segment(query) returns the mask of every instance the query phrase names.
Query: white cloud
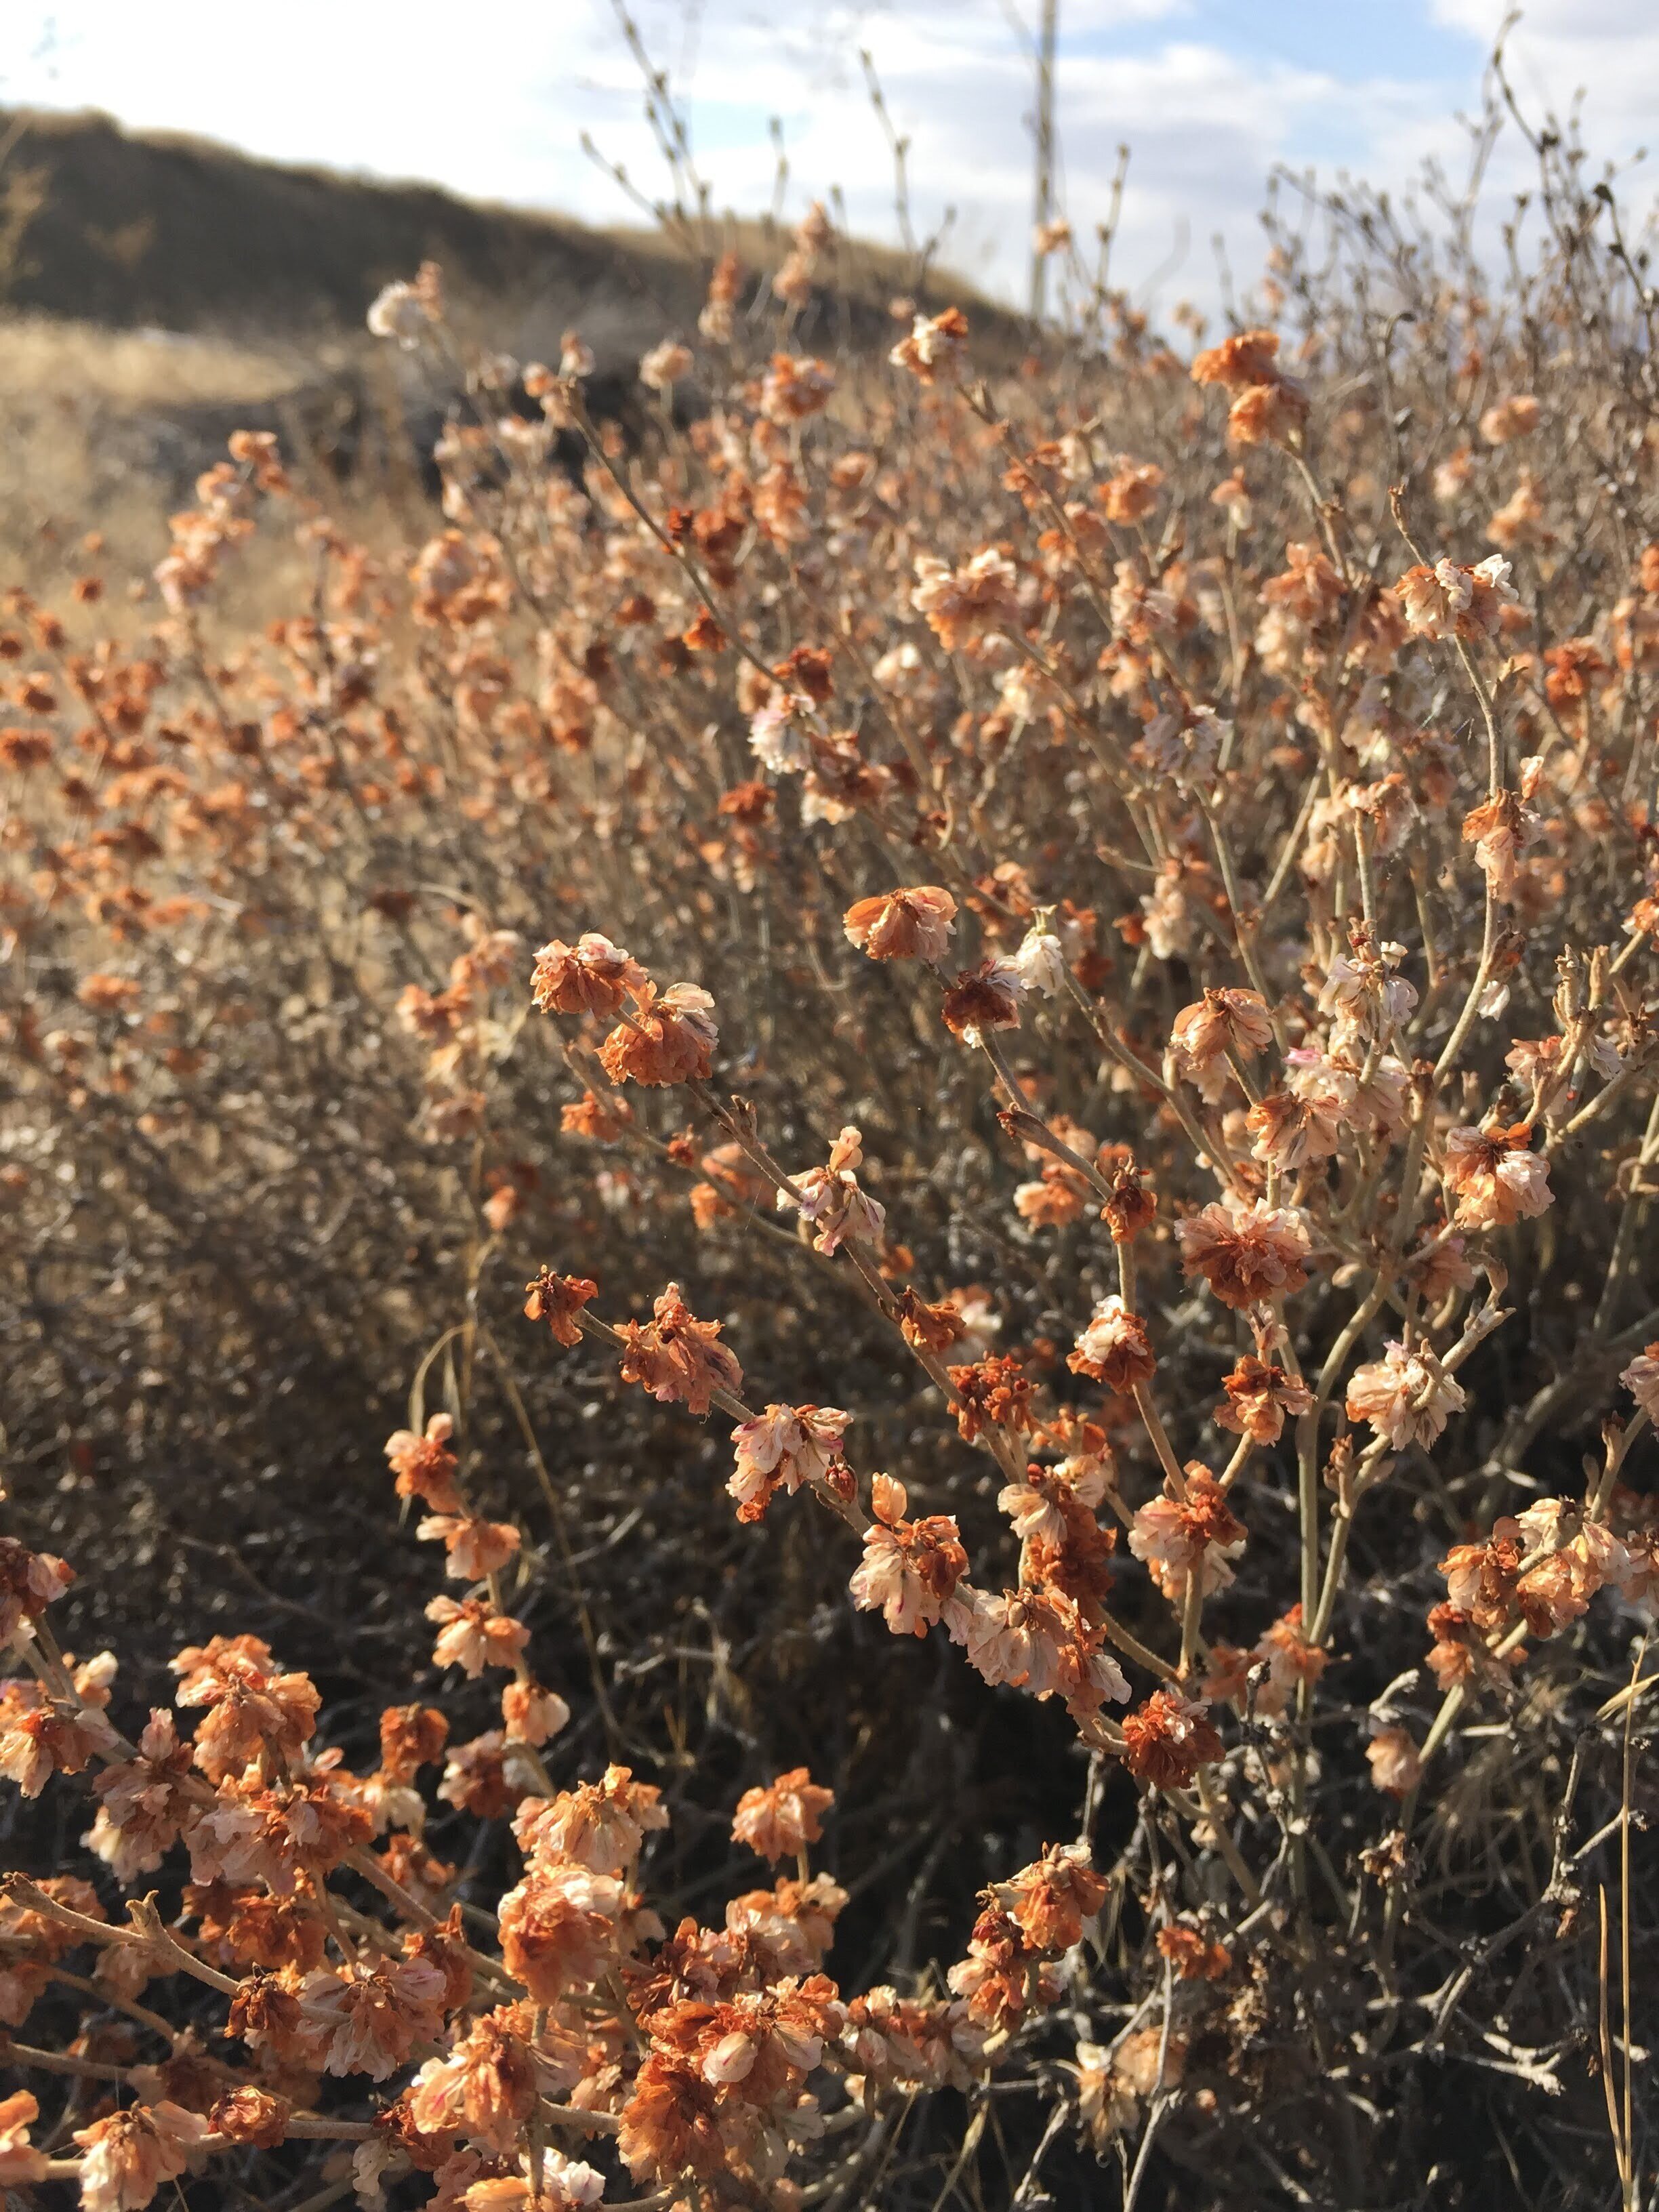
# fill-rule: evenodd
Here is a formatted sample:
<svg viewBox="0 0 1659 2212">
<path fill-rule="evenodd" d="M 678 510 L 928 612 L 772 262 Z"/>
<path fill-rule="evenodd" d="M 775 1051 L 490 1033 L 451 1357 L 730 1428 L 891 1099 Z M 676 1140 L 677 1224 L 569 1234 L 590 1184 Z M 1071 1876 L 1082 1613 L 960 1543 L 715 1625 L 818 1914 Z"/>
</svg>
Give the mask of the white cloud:
<svg viewBox="0 0 1659 2212">
<path fill-rule="evenodd" d="M 1531 0 L 1505 43 L 1507 70 L 1518 97 L 1535 112 L 1562 112 L 1583 91 L 1595 139 L 1611 153 L 1626 156 L 1641 143 L 1654 118 L 1659 92 L 1659 15 L 1646 0 Z M 1473 36 L 1489 50 L 1509 13 L 1505 0 L 1431 0 L 1434 21 Z"/>
</svg>

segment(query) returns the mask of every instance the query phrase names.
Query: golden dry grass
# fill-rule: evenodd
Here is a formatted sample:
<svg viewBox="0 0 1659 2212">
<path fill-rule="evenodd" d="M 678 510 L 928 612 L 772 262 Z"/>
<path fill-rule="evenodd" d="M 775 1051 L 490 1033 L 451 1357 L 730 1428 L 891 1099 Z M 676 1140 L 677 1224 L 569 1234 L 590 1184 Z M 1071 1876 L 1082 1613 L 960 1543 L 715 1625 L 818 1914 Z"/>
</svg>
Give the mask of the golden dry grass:
<svg viewBox="0 0 1659 2212">
<path fill-rule="evenodd" d="M 127 412 L 202 402 L 257 402 L 274 398 L 316 372 L 316 352 L 293 347 L 260 347 L 210 335 L 172 333 L 152 329 L 114 330 L 98 324 L 33 313 L 0 313 L 0 403 L 70 398 L 78 404 Z"/>
</svg>

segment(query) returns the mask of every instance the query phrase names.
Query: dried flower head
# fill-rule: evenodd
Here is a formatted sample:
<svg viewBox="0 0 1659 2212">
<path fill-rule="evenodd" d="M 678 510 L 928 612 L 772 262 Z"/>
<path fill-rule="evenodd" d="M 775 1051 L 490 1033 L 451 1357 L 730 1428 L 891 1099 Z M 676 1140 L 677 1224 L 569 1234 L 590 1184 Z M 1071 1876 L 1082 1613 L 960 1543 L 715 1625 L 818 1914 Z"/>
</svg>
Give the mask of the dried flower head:
<svg viewBox="0 0 1659 2212">
<path fill-rule="evenodd" d="M 1446 1139 L 1443 1173 L 1448 1188 L 1456 1197 L 1455 1223 L 1462 1228 L 1491 1229 L 1540 1215 L 1553 1202 L 1547 1161 L 1528 1149 L 1530 1126 L 1522 1122 L 1508 1127 L 1494 1123 L 1483 1128 L 1455 1128 Z"/>
<path fill-rule="evenodd" d="M 1366 1746 L 1366 1757 L 1370 1765 L 1374 1784 L 1378 1790 L 1398 1797 L 1406 1796 L 1417 1787 L 1421 1773 L 1421 1761 L 1418 1747 L 1407 1730 L 1395 1725 L 1378 1729 Z"/>
<path fill-rule="evenodd" d="M 692 1413 L 701 1416 L 708 1413 L 716 1390 L 735 1396 L 742 1389 L 742 1370 L 733 1353 L 718 1340 L 724 1324 L 698 1321 L 685 1303 L 678 1285 L 672 1284 L 655 1299 L 652 1321 L 644 1324 L 626 1321 L 618 1333 L 623 1340 L 622 1380 L 637 1382 L 662 1403 L 683 1401 Z"/>
<path fill-rule="evenodd" d="M 613 1083 L 633 1080 L 650 1088 L 708 1079 L 718 1036 L 712 996 L 699 986 L 678 982 L 659 994 L 654 984 L 647 981 L 632 988 L 633 1011 L 605 1040 L 599 1049 L 601 1063 Z"/>
<path fill-rule="evenodd" d="M 1312 1394 L 1300 1380 L 1288 1376 L 1281 1367 L 1246 1354 L 1223 1380 L 1226 1401 L 1214 1414 L 1218 1424 L 1263 1445 L 1275 1443 L 1282 1434 L 1285 1417 L 1298 1418 L 1312 1407 Z"/>
<path fill-rule="evenodd" d="M 1120 1294 L 1113 1293 L 1097 1302 L 1090 1322 L 1079 1337 L 1066 1364 L 1073 1371 L 1105 1383 L 1115 1394 L 1128 1395 L 1152 1378 L 1157 1365 L 1144 1319 L 1128 1310 Z"/>
<path fill-rule="evenodd" d="M 544 1266 L 527 1285 L 524 1312 L 528 1319 L 546 1322 L 555 1341 L 570 1347 L 580 1342 L 582 1333 L 578 1318 L 580 1310 L 598 1296 L 598 1285 L 590 1279 L 558 1275 Z"/>
<path fill-rule="evenodd" d="M 967 319 L 958 308 L 951 306 L 933 319 L 917 313 L 910 334 L 892 349 L 890 358 L 893 365 L 908 370 L 923 386 L 953 380 L 961 371 L 969 328 Z"/>
<path fill-rule="evenodd" d="M 993 957 L 982 961 L 976 969 L 963 972 L 945 994 L 940 1009 L 945 1026 L 969 1046 L 979 1046 L 985 1033 L 1020 1026 L 1019 1002 L 1025 987 L 1014 963 Z"/>
<path fill-rule="evenodd" d="M 163 2184 L 187 2172 L 192 2154 L 209 2132 L 207 2119 L 165 2100 L 154 2106 L 135 2105 L 76 2131 L 74 2140 L 82 2146 L 81 2199 L 88 2212 L 132 2212 L 149 2203 Z"/>
<path fill-rule="evenodd" d="M 1213 1203 L 1175 1224 L 1183 1270 L 1189 1276 L 1202 1275 L 1221 1302 L 1238 1310 L 1287 1297 L 1305 1285 L 1311 1249 L 1306 1231 L 1295 1209 L 1273 1207 L 1256 1201 L 1234 1208 Z"/>
<path fill-rule="evenodd" d="M 1466 1401 L 1462 1389 L 1448 1375 L 1430 1347 L 1419 1343 L 1407 1348 L 1401 1340 L 1391 1340 L 1382 1360 L 1360 1366 L 1350 1380 L 1346 1403 L 1350 1420 L 1367 1420 L 1395 1451 L 1414 1443 L 1426 1449 L 1439 1438 L 1451 1413 L 1463 1409 Z"/>
<path fill-rule="evenodd" d="M 1159 1689 L 1122 1720 L 1126 1762 L 1133 1776 L 1163 1790 L 1185 1786 L 1201 1766 L 1222 1757 L 1222 1743 L 1201 1705 L 1171 1689 Z"/>
<path fill-rule="evenodd" d="M 822 1816 L 834 1802 L 834 1792 L 813 1784 L 805 1766 L 780 1775 L 769 1784 L 748 1790 L 739 1801 L 732 1823 L 732 1838 L 771 1863 L 802 1853 L 807 1844 L 822 1839 Z"/>
<path fill-rule="evenodd" d="M 956 902 L 948 892 L 936 886 L 925 885 L 860 900 L 848 909 L 843 922 L 848 939 L 872 959 L 915 958 L 932 963 L 944 957 L 957 911 Z"/>
<path fill-rule="evenodd" d="M 544 1012 L 613 1014 L 645 980 L 643 971 L 628 953 L 596 932 L 582 934 L 573 947 L 555 938 L 537 951 L 531 990 L 534 1003 Z"/>
</svg>

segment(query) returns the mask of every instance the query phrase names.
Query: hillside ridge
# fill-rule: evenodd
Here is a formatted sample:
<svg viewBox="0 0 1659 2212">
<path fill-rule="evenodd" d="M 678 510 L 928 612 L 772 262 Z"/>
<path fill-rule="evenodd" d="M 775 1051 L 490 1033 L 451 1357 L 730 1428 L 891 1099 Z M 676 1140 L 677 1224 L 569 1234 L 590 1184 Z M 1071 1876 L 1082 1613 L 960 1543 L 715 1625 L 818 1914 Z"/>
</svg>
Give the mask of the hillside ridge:
<svg viewBox="0 0 1659 2212">
<path fill-rule="evenodd" d="M 12 141 L 0 179 L 0 305 L 122 329 L 319 337 L 361 331 L 367 301 L 389 279 L 410 275 L 423 258 L 441 263 L 451 294 L 536 322 L 582 316 L 585 334 L 603 350 L 691 323 L 701 303 L 706 271 L 665 236 L 641 230 L 597 231 L 556 213 L 472 200 L 433 183 L 386 181 L 317 166 L 277 163 L 192 135 L 130 130 L 100 112 L 66 113 L 0 108 L 0 143 Z M 851 240 L 838 258 L 833 290 L 882 311 L 910 272 L 896 254 Z M 770 223 L 741 225 L 744 259 L 762 268 L 781 258 L 787 241 Z M 950 278 L 951 295 L 972 299 L 973 287 Z M 1006 313 L 981 303 L 994 320 Z"/>
</svg>

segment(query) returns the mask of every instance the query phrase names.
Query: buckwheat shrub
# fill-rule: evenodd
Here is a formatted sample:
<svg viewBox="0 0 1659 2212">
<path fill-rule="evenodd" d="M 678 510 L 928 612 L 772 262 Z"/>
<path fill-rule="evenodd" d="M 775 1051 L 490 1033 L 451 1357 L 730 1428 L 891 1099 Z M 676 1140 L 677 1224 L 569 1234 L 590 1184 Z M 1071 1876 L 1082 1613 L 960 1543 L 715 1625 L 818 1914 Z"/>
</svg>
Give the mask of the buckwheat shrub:
<svg viewBox="0 0 1659 2212">
<path fill-rule="evenodd" d="M 1097 2201 L 1104 2159 L 1138 2203 L 1242 2203 L 1231 2175 L 1306 2203 L 1412 2202 L 1504 2154 L 1528 2202 L 1601 2203 L 1631 2157 L 1629 1994 L 1654 1956 L 1626 1847 L 1638 1821 L 1657 1545 L 1659 1121 L 1659 461 L 1643 264 L 1571 137 L 1541 137 L 1537 242 L 1500 275 L 1477 264 L 1472 200 L 1420 237 L 1362 193 L 1269 225 L 1270 266 L 1231 330 L 1168 337 L 1103 287 L 1040 333 L 927 294 L 837 349 L 823 285 L 839 243 L 817 209 L 768 285 L 711 240 L 702 316 L 647 351 L 631 428 L 595 418 L 580 331 L 550 368 L 469 349 L 430 268 L 374 301 L 369 327 L 454 388 L 436 506 L 401 544 L 329 514 L 261 436 L 235 438 L 115 622 L 86 564 L 9 594 L 0 638 L 6 1261 L 17 1493 L 0 1547 L 0 1759 L 27 1844 L 0 1907 L 0 2007 L 29 2085 L 0 2103 L 0 2182 L 136 2208 L 191 2186 L 453 2206 Z M 165 1621 L 130 1696 L 100 1627 Z M 283 611 L 258 625 L 239 611 L 264 550 Z M 125 1559 L 87 1504 L 120 1499 Z"/>
</svg>

